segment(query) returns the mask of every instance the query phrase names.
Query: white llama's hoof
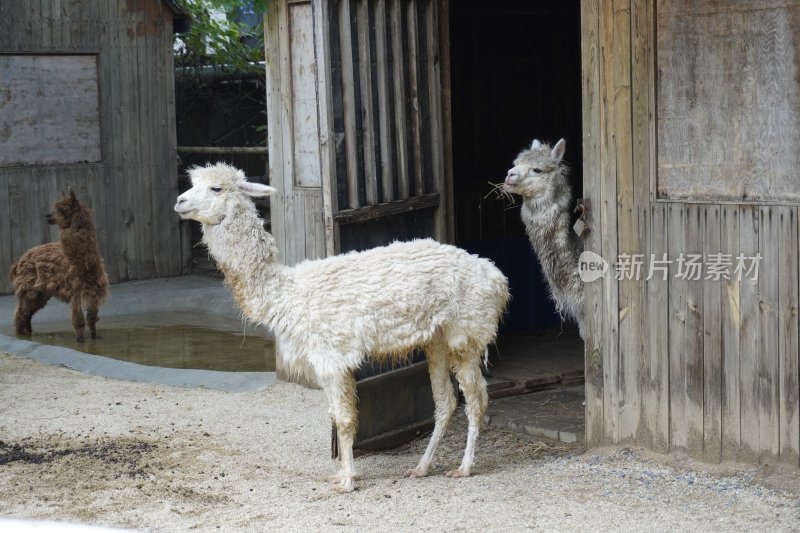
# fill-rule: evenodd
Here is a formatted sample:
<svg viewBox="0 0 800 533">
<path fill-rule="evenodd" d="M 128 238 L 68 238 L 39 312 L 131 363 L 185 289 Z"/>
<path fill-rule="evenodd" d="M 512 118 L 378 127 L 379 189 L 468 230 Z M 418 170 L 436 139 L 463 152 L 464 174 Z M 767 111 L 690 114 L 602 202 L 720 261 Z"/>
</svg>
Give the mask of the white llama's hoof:
<svg viewBox="0 0 800 533">
<path fill-rule="evenodd" d="M 350 478 L 344 478 L 340 481 L 333 484 L 331 488 L 334 492 L 341 493 L 348 493 L 353 492 L 355 487 L 354 480 L 351 476 Z"/>
<path fill-rule="evenodd" d="M 418 467 L 409 470 L 405 472 L 405 477 L 414 478 L 420 478 L 428 476 L 428 468 L 424 468 L 420 466 L 416 466 Z"/>
<path fill-rule="evenodd" d="M 449 471 L 446 473 L 446 477 L 455 478 L 469 477 L 470 473 L 469 469 L 464 469 L 463 467 L 458 469 Z"/>
</svg>

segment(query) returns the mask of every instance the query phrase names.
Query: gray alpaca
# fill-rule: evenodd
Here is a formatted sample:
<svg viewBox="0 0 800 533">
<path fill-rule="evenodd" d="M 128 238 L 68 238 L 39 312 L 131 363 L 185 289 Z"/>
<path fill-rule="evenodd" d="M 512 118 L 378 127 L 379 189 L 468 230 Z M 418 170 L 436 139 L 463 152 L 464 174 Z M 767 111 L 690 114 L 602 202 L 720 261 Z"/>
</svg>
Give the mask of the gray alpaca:
<svg viewBox="0 0 800 533">
<path fill-rule="evenodd" d="M 530 148 L 522 151 L 514 161 L 514 166 L 509 171 L 503 186 L 505 191 L 523 196 L 521 217 L 531 244 L 539 260 L 549 285 L 552 298 L 560 315 L 574 319 L 578 323 L 580 335 L 584 338 L 584 309 L 583 289 L 578 270 L 578 263 L 582 245 L 578 237 L 571 231 L 570 216 L 572 193 L 568 178 L 568 168 L 562 162 L 565 150 L 565 140 L 561 139 L 551 150 L 550 146 L 534 140 Z"/>
</svg>

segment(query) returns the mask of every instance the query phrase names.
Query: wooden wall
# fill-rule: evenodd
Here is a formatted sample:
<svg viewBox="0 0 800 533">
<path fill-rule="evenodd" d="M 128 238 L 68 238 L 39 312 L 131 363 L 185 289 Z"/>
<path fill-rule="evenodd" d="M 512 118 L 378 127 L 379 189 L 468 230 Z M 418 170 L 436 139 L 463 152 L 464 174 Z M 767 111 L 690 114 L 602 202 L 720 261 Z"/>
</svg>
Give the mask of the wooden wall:
<svg viewBox="0 0 800 533">
<path fill-rule="evenodd" d="M 658 127 L 663 99 L 675 96 L 655 91 L 656 67 L 660 73 L 662 29 L 652 2 L 644 0 L 582 0 L 584 126 L 584 191 L 593 207 L 586 247 L 615 264 L 620 254 L 640 254 L 670 261 L 666 279 L 658 272 L 649 280 L 617 280 L 611 275 L 585 286 L 587 321 L 586 357 L 587 435 L 588 443 L 637 443 L 659 451 L 684 451 L 710 461 L 731 458 L 762 462 L 783 461 L 797 465 L 800 460 L 800 405 L 798 359 L 798 288 L 800 277 L 798 206 L 790 194 L 775 201 L 733 203 L 711 191 L 697 199 L 659 200 L 656 194 L 671 177 L 660 172 L 661 153 L 674 153 L 680 148 L 667 129 Z M 707 269 L 698 280 L 681 277 L 680 254 L 700 254 L 708 264 L 713 253 L 731 257 L 730 279 L 706 279 Z M 758 279 L 733 274 L 739 253 L 746 257 L 762 256 Z M 739 11 L 772 5 L 755 1 L 739 6 L 712 2 L 717 13 L 729 12 L 733 20 L 742 20 Z M 715 120 L 730 127 L 753 118 L 753 110 L 745 106 Z M 726 140 L 722 135 L 703 140 L 709 150 L 725 149 Z M 715 174 L 695 162 L 689 168 L 700 180 Z M 704 51 L 706 35 L 698 29 L 690 38 Z M 717 89 L 735 92 L 739 86 L 731 84 Z M 681 80 L 664 80 L 660 83 L 680 86 Z M 758 61 L 781 61 L 767 54 Z"/>
<path fill-rule="evenodd" d="M 439 43 L 442 24 L 438 16 L 445 3 L 428 0 L 290 0 L 275 3 L 268 13 L 266 29 L 270 169 L 271 183 L 279 190 L 273 202 L 272 229 L 287 263 L 390 242 L 396 238 L 435 235 L 442 240 L 452 240 L 452 228 L 441 194 L 447 194 L 445 172 L 450 170 L 445 155 L 449 138 L 442 119 L 445 111 Z"/>
<path fill-rule="evenodd" d="M 333 239 L 328 175 L 323 191 L 323 169 L 330 170 L 320 159 L 320 147 L 328 143 L 325 115 L 320 113 L 318 94 L 324 94 L 326 79 L 322 60 L 316 63 L 316 55 L 327 52 L 320 48 L 319 27 L 315 28 L 314 5 L 319 11 L 321 3 L 308 1 L 284 2 L 272 2 L 267 14 L 265 30 L 268 129 L 269 183 L 278 190 L 271 198 L 271 228 L 284 262 L 290 266 L 305 259 L 321 258 L 332 253 Z"/>
<path fill-rule="evenodd" d="M 181 243 L 178 219 L 172 209 L 177 192 L 172 41 L 174 12 L 160 0 L 88 0 L 79 2 L 51 0 L 8 0 L 0 3 L 0 54 L 17 55 L 91 55 L 97 57 L 101 161 L 88 163 L 0 166 L 0 293 L 10 292 L 8 273 L 10 265 L 25 249 L 57 238 L 57 232 L 45 224 L 44 216 L 61 190 L 71 187 L 91 206 L 97 219 L 100 244 L 111 282 L 181 274 L 184 259 L 188 260 L 188 242 Z"/>
<path fill-rule="evenodd" d="M 658 155 L 658 197 L 676 199 L 712 199 L 734 201 L 800 202 L 800 94 L 797 52 L 800 48 L 800 1 L 766 0 L 738 2 L 733 7 L 715 0 L 660 0 L 657 4 L 658 28 L 658 134 L 662 141 Z"/>
</svg>

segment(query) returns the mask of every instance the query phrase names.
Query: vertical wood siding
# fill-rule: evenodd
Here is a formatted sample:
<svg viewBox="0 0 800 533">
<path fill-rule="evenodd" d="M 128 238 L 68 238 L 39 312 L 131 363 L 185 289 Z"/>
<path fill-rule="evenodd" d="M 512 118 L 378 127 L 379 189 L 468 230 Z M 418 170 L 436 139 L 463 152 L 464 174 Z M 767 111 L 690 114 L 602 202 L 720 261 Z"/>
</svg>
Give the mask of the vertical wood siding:
<svg viewBox="0 0 800 533">
<path fill-rule="evenodd" d="M 93 54 L 97 56 L 100 103 L 101 162 L 88 164 L 0 167 L 0 250 L 0 293 L 11 292 L 8 274 L 10 265 L 25 249 L 57 238 L 57 233 L 44 222 L 44 215 L 62 190 L 72 187 L 92 208 L 97 219 L 99 242 L 112 283 L 127 280 L 177 275 L 181 273 L 182 251 L 188 252 L 188 243 L 181 242 L 178 220 L 171 211 L 178 190 L 175 154 L 172 12 L 158 0 L 125 0 L 72 2 L 44 0 L 10 0 L 0 4 L 0 54 Z"/>
<path fill-rule="evenodd" d="M 330 39 L 332 82 L 331 101 L 334 135 L 344 145 L 337 152 L 336 176 L 337 212 L 379 205 L 440 192 L 444 187 L 441 75 L 439 62 L 438 7 L 434 0 L 336 0 L 330 6 Z"/>
<path fill-rule="evenodd" d="M 306 259 L 324 257 L 329 253 L 330 233 L 328 184 L 322 182 L 329 180 L 329 167 L 321 162 L 330 160 L 327 131 L 329 118 L 324 105 L 328 77 L 325 63 L 318 57 L 326 51 L 319 45 L 321 28 L 315 21 L 319 19 L 325 2 L 315 1 L 275 2 L 268 12 L 265 30 L 267 70 L 267 111 L 269 119 L 268 145 L 270 182 L 277 190 L 271 201 L 272 230 L 285 263 L 291 265 Z"/>
<path fill-rule="evenodd" d="M 285 262 L 289 264 L 362 246 L 383 244 L 404 236 L 435 236 L 441 240 L 450 239 L 445 208 L 440 205 L 440 192 L 445 191 L 445 136 L 442 122 L 443 104 L 439 41 L 441 5 L 434 0 L 283 0 L 272 7 L 267 16 L 266 35 L 270 168 L 271 184 L 279 190 L 273 199 L 272 228 Z M 312 138 L 317 140 L 321 151 L 305 159 L 304 170 L 296 166 L 299 143 L 310 146 Z M 314 106 L 288 96 L 299 92 L 317 97 Z M 314 54 L 315 70 L 299 68 L 312 57 L 300 57 L 301 49 Z M 316 179 L 298 173 L 310 173 L 316 167 Z M 419 210 L 420 216 L 402 216 Z M 303 46 L 297 40 L 314 41 Z"/>
<path fill-rule="evenodd" d="M 611 275 L 585 286 L 587 322 L 586 357 L 586 423 L 588 443 L 636 443 L 661 451 L 679 450 L 707 460 L 738 459 L 762 462 L 781 461 L 797 464 L 800 459 L 800 423 L 798 310 L 800 275 L 798 208 L 789 196 L 779 203 L 737 204 L 719 201 L 656 201 L 656 150 L 669 150 L 669 139 L 656 138 L 658 115 L 654 85 L 656 65 L 656 15 L 652 2 L 640 0 L 582 0 L 585 195 L 592 200 L 591 229 L 585 248 L 599 254 L 611 263 Z M 619 254 L 644 254 L 646 266 L 651 258 L 669 260 L 666 279 L 656 271 L 649 281 L 617 280 L 612 276 Z M 703 270 L 701 279 L 684 279 L 679 274 L 690 254 L 699 254 L 707 264 L 713 254 L 723 254 L 731 263 L 728 279 L 706 279 L 710 272 Z M 761 257 L 757 279 L 734 274 L 738 256 Z M 712 151 L 724 140 L 712 137 L 705 141 Z M 682 83 L 678 78 L 663 83 Z"/>
</svg>

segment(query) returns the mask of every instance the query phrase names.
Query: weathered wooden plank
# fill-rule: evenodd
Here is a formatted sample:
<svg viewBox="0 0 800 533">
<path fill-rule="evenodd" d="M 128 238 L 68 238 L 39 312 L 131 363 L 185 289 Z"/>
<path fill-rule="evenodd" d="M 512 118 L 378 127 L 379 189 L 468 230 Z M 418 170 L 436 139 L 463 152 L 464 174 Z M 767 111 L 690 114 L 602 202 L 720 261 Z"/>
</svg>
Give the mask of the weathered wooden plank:
<svg viewBox="0 0 800 533">
<path fill-rule="evenodd" d="M 331 52 L 328 45 L 330 41 L 330 26 L 324 22 L 330 19 L 330 3 L 322 0 L 314 0 L 314 43 L 318 65 L 317 71 L 320 144 L 321 156 L 322 218 L 324 245 L 324 256 L 332 256 L 335 252 L 336 231 L 332 213 L 336 210 L 336 155 L 333 107 Z"/>
<path fill-rule="evenodd" d="M 143 92 L 155 90 L 157 96 L 143 99 L 143 105 L 148 109 L 148 119 L 143 134 L 143 145 L 148 155 L 148 179 L 151 185 L 150 195 L 152 223 L 154 229 L 151 233 L 152 265 L 154 272 L 150 272 L 149 276 L 159 277 L 181 273 L 181 251 L 177 217 L 171 212 L 177 193 L 177 184 L 171 166 L 174 145 L 169 142 L 169 130 L 175 129 L 161 127 L 163 117 L 169 117 L 169 105 L 167 101 L 172 88 L 166 83 L 166 58 L 165 37 L 170 36 L 170 18 L 164 7 L 159 5 L 160 10 L 148 11 L 146 20 L 150 31 L 146 37 L 147 46 L 146 50 L 148 66 L 146 70 L 149 80 L 142 88 Z M 175 122 L 163 122 L 171 124 Z"/>
<path fill-rule="evenodd" d="M 318 251 L 318 246 L 323 244 L 317 231 L 318 224 L 321 207 L 317 201 L 317 194 L 310 194 L 311 191 L 303 190 L 302 195 L 303 206 L 302 211 L 304 217 L 303 228 L 304 247 L 303 254 L 303 258 L 315 259 L 321 256 Z"/>
<path fill-rule="evenodd" d="M 0 167 L 0 211 L 6 215 L 0 217 L 0 267 L 2 267 L 4 272 L 8 272 L 10 266 L 17 258 L 12 254 L 11 207 L 9 200 L 9 179 L 5 168 Z M 6 294 L 12 292 L 10 281 L 6 274 L 0 277 L 0 294 Z"/>
<path fill-rule="evenodd" d="M 648 266 L 647 273 L 641 276 L 644 280 L 656 254 L 660 260 L 667 249 L 665 215 L 663 208 L 659 208 L 658 213 L 661 224 L 655 231 L 651 230 L 656 210 L 649 205 L 654 198 L 656 167 L 655 139 L 656 135 L 655 112 L 656 103 L 654 79 L 655 59 L 654 7 L 651 1 L 633 0 L 631 4 L 632 62 L 632 135 L 634 190 L 634 203 L 637 207 L 642 224 L 637 228 L 638 238 Z M 668 451 L 668 401 L 662 391 L 668 391 L 667 368 L 667 282 L 662 275 L 641 286 L 639 298 L 643 309 L 636 316 L 640 322 L 638 328 L 642 336 L 639 346 L 639 389 L 641 397 L 637 441 L 663 452 Z M 659 315 L 657 324 L 652 317 L 653 313 Z M 665 328 L 662 332 L 655 328 L 656 324 Z M 651 336 L 656 336 L 658 345 L 651 341 Z"/>
<path fill-rule="evenodd" d="M 408 61 L 406 65 L 407 70 L 406 74 L 409 86 L 409 112 L 411 124 L 411 155 L 413 173 L 414 195 L 420 195 L 425 192 L 424 183 L 424 168 L 422 148 L 422 119 L 420 106 L 419 55 L 419 49 L 418 34 L 420 30 L 418 22 L 416 7 L 417 1 L 411 1 L 405 5 L 406 9 L 407 33 L 407 47 Z"/>
<path fill-rule="evenodd" d="M 376 0 L 374 16 L 375 24 L 375 50 L 377 73 L 378 127 L 378 138 L 380 146 L 380 171 L 382 187 L 382 202 L 389 202 L 394 199 L 395 179 L 394 163 L 392 151 L 392 145 L 393 133 L 391 129 L 391 103 L 389 81 L 389 59 L 387 43 L 387 23 L 386 0 Z"/>
<path fill-rule="evenodd" d="M 688 426 L 686 410 L 686 354 L 684 341 L 687 318 L 687 290 L 688 282 L 676 276 L 677 272 L 677 258 L 686 252 L 685 240 L 687 232 L 686 211 L 680 204 L 669 204 L 667 209 L 668 217 L 668 236 L 669 258 L 673 261 L 670 276 L 668 295 L 669 307 L 669 380 L 670 450 L 679 449 L 686 450 L 688 446 Z"/>
<path fill-rule="evenodd" d="M 584 196 L 592 200 L 597 209 L 588 213 L 590 231 L 585 239 L 585 249 L 603 256 L 603 220 L 600 215 L 602 203 L 601 190 L 601 111 L 601 47 L 599 29 L 599 0 L 581 0 L 581 55 L 583 67 L 582 81 L 583 125 Z M 586 441 L 590 447 L 609 441 L 605 431 L 604 396 L 603 317 L 602 293 L 603 282 L 584 283 L 585 317 Z"/>
<path fill-rule="evenodd" d="M 16 15 L 10 2 L 0 2 L 0 47 L 5 50 L 10 50 L 9 35 L 14 31 L 11 23 L 15 23 L 18 27 L 25 24 L 16 19 Z"/>
<path fill-rule="evenodd" d="M 615 5 L 613 24 L 614 39 L 611 50 L 612 55 L 620 54 L 620 63 L 612 59 L 613 93 L 613 110 L 610 118 L 613 122 L 616 165 L 617 213 L 617 226 L 619 253 L 634 257 L 645 252 L 647 215 L 641 216 L 639 209 L 642 188 L 646 189 L 647 180 L 642 179 L 649 167 L 649 161 L 638 156 L 647 156 L 647 152 L 636 154 L 636 170 L 639 174 L 634 174 L 634 152 L 633 123 L 640 120 L 641 101 L 634 102 L 633 83 L 642 79 L 634 80 L 631 64 L 643 61 L 635 47 L 644 43 L 634 43 L 631 24 L 632 4 L 629 0 L 624 0 Z M 624 274 L 618 284 L 618 305 L 619 323 L 618 358 L 619 416 L 618 441 L 635 441 L 640 428 L 642 411 L 642 392 L 640 379 L 643 369 L 645 333 L 642 322 L 646 312 L 641 274 L 634 270 Z M 637 107 L 637 114 L 633 114 L 634 103 Z"/>
<path fill-rule="evenodd" d="M 777 209 L 779 220 L 779 230 L 778 241 L 780 248 L 778 289 L 779 299 L 778 303 L 779 323 L 778 341 L 779 363 L 779 426 L 780 457 L 783 462 L 798 465 L 800 458 L 800 349 L 798 343 L 798 312 L 800 297 L 799 291 L 800 261 L 798 219 L 798 209 L 794 207 L 783 207 Z"/>
<path fill-rule="evenodd" d="M 439 34 L 438 6 L 436 0 L 429 0 L 426 4 L 426 22 L 427 62 L 428 70 L 427 74 L 430 127 L 431 180 L 433 191 L 440 192 L 445 199 L 447 186 L 444 165 L 444 160 L 442 102 Z M 448 237 L 448 219 L 450 215 L 447 202 L 443 202 L 437 216 L 436 225 L 436 235 L 438 240 L 447 242 Z"/>
<path fill-rule="evenodd" d="M 648 343 L 646 353 L 649 358 L 647 365 L 647 373 L 642 379 L 643 404 L 646 408 L 644 419 L 651 436 L 650 444 L 654 450 L 664 453 L 669 450 L 669 426 L 670 422 L 669 397 L 669 343 L 670 311 L 668 299 L 670 282 L 669 265 L 669 218 L 667 205 L 662 203 L 653 203 L 651 207 L 648 267 Z"/>
<path fill-rule="evenodd" d="M 406 199 L 353 209 L 340 211 L 334 215 L 335 220 L 340 224 L 362 222 L 377 218 L 395 215 L 412 211 L 436 207 L 440 205 L 440 193 L 430 193 L 425 195 L 411 197 Z"/>
<path fill-rule="evenodd" d="M 759 450 L 759 411 L 760 389 L 758 375 L 758 358 L 759 306 L 758 283 L 738 272 L 740 293 L 739 300 L 740 315 L 739 344 L 740 407 L 741 449 L 746 456 L 757 457 Z M 746 258 L 755 257 L 758 252 L 760 224 L 758 207 L 744 205 L 740 207 L 740 225 L 739 256 Z"/>
<path fill-rule="evenodd" d="M 53 0 L 53 11 L 56 18 L 53 30 L 53 40 L 55 44 L 63 50 L 70 49 L 72 45 L 72 39 L 69 22 L 71 16 L 69 0 Z M 86 43 L 91 41 L 97 39 L 97 13 L 98 7 L 96 3 L 91 6 L 86 6 L 87 10 L 90 11 L 92 22 L 90 29 L 91 36 L 87 36 L 81 43 L 81 47 L 86 47 Z"/>
<path fill-rule="evenodd" d="M 417 73 L 418 83 L 418 104 L 420 116 L 421 166 L 422 171 L 423 191 L 432 192 L 435 186 L 433 173 L 432 134 L 430 126 L 431 114 L 429 71 L 429 63 L 433 60 L 430 56 L 431 50 L 428 40 L 428 31 L 430 12 L 429 8 L 433 0 L 416 0 L 416 7 L 418 67 Z"/>
<path fill-rule="evenodd" d="M 135 128 L 140 149 L 138 158 L 139 178 L 136 182 L 135 208 L 137 212 L 133 217 L 146 222 L 139 225 L 136 232 L 137 244 L 137 255 L 136 260 L 139 265 L 138 279 L 161 277 L 158 261 L 159 255 L 165 255 L 166 250 L 159 251 L 156 234 L 169 237 L 168 219 L 171 215 L 168 207 L 155 192 L 153 152 L 152 141 L 157 135 L 154 123 L 154 108 L 165 94 L 151 93 L 151 88 L 155 86 L 154 69 L 156 58 L 153 54 L 156 22 L 152 16 L 152 10 L 140 3 L 133 19 L 136 25 L 135 36 L 133 44 L 136 50 L 136 82 L 139 111 L 132 124 Z"/>
<path fill-rule="evenodd" d="M 41 50 L 43 42 L 42 27 L 42 3 L 49 0 L 30 0 L 29 5 L 29 28 L 27 33 L 20 35 L 20 44 L 25 43 L 30 43 L 28 46 L 29 50 L 37 51 Z"/>
<path fill-rule="evenodd" d="M 338 3 L 331 4 L 325 3 L 322 8 L 326 10 L 326 33 L 328 37 L 326 43 L 330 51 L 329 61 L 330 67 L 330 84 L 332 125 L 334 137 L 332 141 L 335 160 L 335 168 L 332 174 L 332 192 L 335 207 L 333 212 L 349 207 L 347 179 L 347 158 L 345 138 L 344 97 L 343 91 L 342 60 L 340 37 Z M 336 238 L 336 248 L 338 251 L 338 238 Z M 334 224 L 334 233 L 337 228 Z"/>
<path fill-rule="evenodd" d="M 101 50 L 99 61 L 101 74 L 101 101 L 104 102 L 102 115 L 103 131 L 103 149 L 106 179 L 109 186 L 117 190 L 124 177 L 122 173 L 123 162 L 122 143 L 119 130 L 123 129 L 121 111 L 121 92 L 125 86 L 121 81 L 121 69 L 117 65 L 120 58 L 120 46 L 119 21 L 122 15 L 119 11 L 119 2 L 108 2 L 103 5 L 101 13 L 106 33 L 106 44 Z M 109 234 L 114 236 L 109 240 L 108 255 L 116 259 L 108 264 L 106 269 L 112 284 L 127 279 L 125 273 L 125 253 L 124 239 L 125 231 L 122 219 L 122 194 L 113 194 L 108 197 L 105 206 L 105 219 Z"/>
<path fill-rule="evenodd" d="M 407 78 L 405 68 L 405 55 L 406 51 L 403 45 L 403 13 L 401 0 L 389 0 L 389 6 L 392 73 L 394 93 L 395 129 L 395 141 L 397 164 L 397 198 L 402 199 L 408 198 L 410 191 L 410 174 L 407 121 L 406 88 Z"/>
<path fill-rule="evenodd" d="M 762 257 L 758 272 L 759 301 L 758 306 L 758 367 L 757 378 L 759 382 L 758 402 L 759 432 L 759 461 L 764 462 L 777 458 L 780 452 L 779 425 L 780 400 L 778 394 L 780 389 L 779 316 L 779 249 L 780 221 L 775 207 L 764 206 L 759 209 L 760 218 L 758 240 L 759 252 Z"/>
<path fill-rule="evenodd" d="M 685 365 L 682 370 L 685 375 L 685 390 L 686 400 L 685 407 L 687 430 L 687 446 L 690 453 L 698 456 L 702 454 L 703 448 L 704 367 L 703 357 L 704 351 L 704 320 L 702 268 L 703 237 L 705 229 L 705 205 L 694 204 L 686 206 L 686 228 L 685 253 L 687 258 L 686 269 L 689 279 L 686 288 L 686 306 L 684 310 L 686 319 L 684 334 L 684 358 Z M 688 261 L 693 257 L 697 257 L 700 264 L 700 273 L 695 278 Z"/>
<path fill-rule="evenodd" d="M 53 9 L 52 0 L 41 0 L 40 7 L 39 19 L 38 21 L 41 27 L 41 42 L 40 51 L 45 52 L 53 50 Z"/>
<path fill-rule="evenodd" d="M 140 109 L 136 88 L 138 83 L 137 66 L 137 53 L 135 37 L 136 25 L 136 3 L 125 0 L 120 0 L 119 9 L 122 16 L 118 28 L 120 41 L 119 54 L 119 66 L 121 76 L 120 106 L 119 110 L 122 120 L 117 124 L 121 129 L 119 136 L 122 144 L 117 148 L 122 150 L 122 163 L 121 174 L 124 180 L 119 183 L 119 188 L 122 192 L 122 209 L 118 215 L 122 220 L 122 237 L 125 243 L 125 280 L 142 279 L 140 258 L 144 252 L 141 234 L 147 231 L 145 217 L 138 219 L 136 206 L 142 201 L 142 193 L 137 184 L 140 172 L 141 142 L 137 126 Z"/>
<path fill-rule="evenodd" d="M 720 235 L 720 251 L 731 259 L 729 279 L 720 282 L 721 302 L 720 318 L 722 330 L 720 350 L 722 356 L 721 365 L 721 459 L 734 459 L 738 454 L 741 442 L 739 350 L 740 328 L 740 282 L 733 273 L 734 262 L 739 252 L 739 230 L 740 214 L 738 206 L 724 204 L 721 208 Z"/>
<path fill-rule="evenodd" d="M 455 242 L 455 208 L 453 170 L 452 115 L 451 90 L 450 33 L 449 19 L 450 15 L 450 0 L 437 0 L 438 10 L 439 34 L 440 80 L 441 87 L 440 91 L 441 97 L 440 102 L 442 122 L 442 168 L 444 184 L 443 195 L 444 199 L 443 204 L 446 211 L 444 215 L 446 228 L 446 238 L 440 239 L 450 243 Z"/>
<path fill-rule="evenodd" d="M 270 155 L 268 159 L 268 171 L 271 185 L 277 189 L 276 194 L 272 198 L 270 214 L 271 224 L 271 230 L 279 250 L 285 261 L 286 253 L 286 227 L 284 207 L 288 200 L 284 180 L 284 134 L 281 124 L 281 58 L 280 19 L 281 3 L 276 3 L 275 8 L 268 10 L 265 22 L 265 39 L 266 81 L 267 95 L 266 99 L 268 120 L 268 148 Z"/>
<path fill-rule="evenodd" d="M 341 61 L 343 106 L 344 118 L 344 138 L 346 158 L 346 186 L 348 193 L 348 202 L 347 207 L 351 208 L 360 207 L 358 175 L 358 147 L 356 127 L 356 115 L 357 107 L 355 95 L 355 84 L 353 60 L 350 6 L 350 0 L 340 0 L 338 14 Z M 346 207 L 340 204 L 339 209 Z M 340 175 L 338 183 L 342 183 Z"/>
<path fill-rule="evenodd" d="M 601 124 L 600 213 L 603 241 L 602 250 L 606 260 L 615 265 L 620 252 L 617 239 L 618 230 L 617 207 L 617 179 L 618 165 L 625 165 L 630 153 L 623 153 L 617 146 L 617 128 L 625 129 L 623 123 L 630 120 L 629 79 L 630 48 L 629 33 L 618 32 L 620 26 L 627 27 L 625 22 L 630 16 L 629 4 L 620 1 L 602 3 L 600 17 L 601 58 L 604 63 L 601 69 L 605 74 L 601 79 L 602 102 L 601 111 Z M 620 390 L 619 341 L 619 319 L 620 313 L 618 283 L 615 276 L 603 277 L 602 313 L 603 319 L 601 328 L 602 338 L 603 367 L 605 371 L 604 398 L 605 432 L 607 438 L 613 442 L 619 442 Z"/>
<path fill-rule="evenodd" d="M 378 203 L 378 163 L 375 156 L 375 150 L 378 134 L 378 126 L 374 112 L 373 103 L 372 51 L 370 45 L 370 29 L 369 2 L 365 0 L 358 0 L 356 11 L 357 28 L 359 83 L 361 123 L 361 148 L 364 165 L 364 176 L 366 196 L 366 205 L 373 205 Z"/>
<path fill-rule="evenodd" d="M 726 279 L 717 273 L 712 266 L 709 271 L 709 265 L 721 265 L 725 263 L 719 255 L 722 246 L 721 239 L 721 223 L 720 206 L 710 204 L 704 211 L 703 259 L 706 266 L 703 276 L 703 327 L 704 333 L 703 354 L 703 457 L 708 461 L 715 462 L 721 460 L 721 429 L 722 395 L 722 342 L 721 287 Z"/>
<path fill-rule="evenodd" d="M 292 187 L 321 187 L 318 98 L 316 73 L 317 65 L 314 46 L 314 35 L 312 6 L 310 2 L 287 3 L 287 15 L 289 79 L 287 87 L 290 88 L 289 117 L 291 136 L 290 140 L 292 161 Z"/>
</svg>

